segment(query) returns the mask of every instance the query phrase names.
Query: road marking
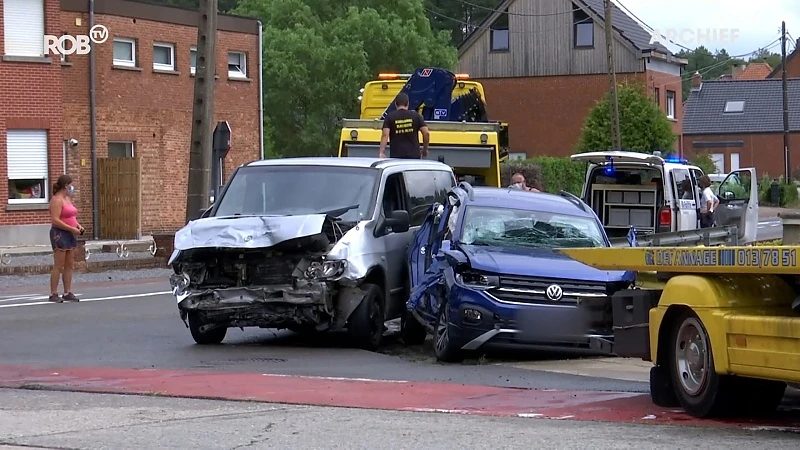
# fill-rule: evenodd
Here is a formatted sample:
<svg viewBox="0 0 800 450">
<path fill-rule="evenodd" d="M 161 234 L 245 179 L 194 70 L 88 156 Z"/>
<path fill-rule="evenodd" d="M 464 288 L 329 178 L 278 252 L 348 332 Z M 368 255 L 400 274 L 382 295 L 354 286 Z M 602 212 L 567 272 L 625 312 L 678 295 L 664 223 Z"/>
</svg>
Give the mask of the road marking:
<svg viewBox="0 0 800 450">
<path fill-rule="evenodd" d="M 337 381 L 353 381 L 364 382 L 387 383 L 407 383 L 410 381 L 404 380 L 388 380 L 364 378 L 331 377 L 321 376 L 309 376 L 286 374 L 274 374 L 262 373 L 262 376 L 275 377 L 297 378 L 306 379 Z"/>
<path fill-rule="evenodd" d="M 135 298 L 154 296 L 169 294 L 171 294 L 171 291 L 162 291 L 164 292 L 159 292 L 135 294 L 95 298 L 81 299 L 79 303 L 113 300 Z M 5 308 L 40 305 L 53 304 L 53 302 L 46 301 L 42 302 L 21 303 L 11 304 L 4 304 L 0 305 L 0 308 Z"/>
</svg>

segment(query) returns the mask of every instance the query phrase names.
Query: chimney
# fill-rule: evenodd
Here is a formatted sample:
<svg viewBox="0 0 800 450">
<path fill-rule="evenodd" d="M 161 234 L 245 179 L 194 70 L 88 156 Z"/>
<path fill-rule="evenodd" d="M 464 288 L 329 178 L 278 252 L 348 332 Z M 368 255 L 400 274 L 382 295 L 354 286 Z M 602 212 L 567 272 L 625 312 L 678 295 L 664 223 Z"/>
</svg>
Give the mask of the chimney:
<svg viewBox="0 0 800 450">
<path fill-rule="evenodd" d="M 731 74 L 734 79 L 738 78 L 738 77 L 745 69 L 747 67 L 746 64 L 734 64 L 732 67 Z"/>
<path fill-rule="evenodd" d="M 701 74 L 697 71 L 692 75 L 691 84 L 692 90 L 698 90 L 701 86 L 702 82 L 702 78 Z"/>
</svg>

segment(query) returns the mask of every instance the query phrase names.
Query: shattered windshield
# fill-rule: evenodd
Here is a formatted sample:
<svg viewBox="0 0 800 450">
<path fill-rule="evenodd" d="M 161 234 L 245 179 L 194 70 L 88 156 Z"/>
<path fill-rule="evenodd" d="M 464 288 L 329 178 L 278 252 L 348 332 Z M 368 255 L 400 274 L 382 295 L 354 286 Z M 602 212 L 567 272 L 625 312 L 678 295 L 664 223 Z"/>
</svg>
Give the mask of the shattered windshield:
<svg viewBox="0 0 800 450">
<path fill-rule="evenodd" d="M 596 221 L 589 217 L 507 208 L 468 206 L 464 216 L 460 242 L 469 245 L 486 245 L 506 247 L 566 248 L 589 247 L 605 247 L 606 245 L 602 232 Z"/>
<path fill-rule="evenodd" d="M 378 170 L 367 168 L 324 166 L 251 166 L 240 168 L 232 180 L 227 190 L 220 200 L 215 216 L 250 215 L 288 215 L 327 214 L 337 217 L 346 222 L 355 222 L 369 218 L 372 214 L 374 190 L 378 174 Z"/>
</svg>

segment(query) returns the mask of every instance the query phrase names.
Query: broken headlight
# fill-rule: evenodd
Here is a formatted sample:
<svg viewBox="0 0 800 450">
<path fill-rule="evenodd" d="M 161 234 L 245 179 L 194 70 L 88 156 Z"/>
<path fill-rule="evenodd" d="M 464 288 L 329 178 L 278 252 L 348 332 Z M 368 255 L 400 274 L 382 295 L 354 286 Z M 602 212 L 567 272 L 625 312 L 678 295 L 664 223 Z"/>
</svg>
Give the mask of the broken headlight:
<svg viewBox="0 0 800 450">
<path fill-rule="evenodd" d="M 191 282 L 189 275 L 184 272 L 180 274 L 175 274 L 170 277 L 170 282 L 172 289 L 173 295 L 181 295 L 185 293 Z"/>
<path fill-rule="evenodd" d="M 343 273 L 346 267 L 346 261 L 342 260 L 327 260 L 319 262 L 311 262 L 305 272 L 306 277 L 310 279 L 326 279 L 338 277 Z"/>
<path fill-rule="evenodd" d="M 458 283 L 470 288 L 477 289 L 489 289 L 499 287 L 499 276 L 487 275 L 471 271 L 467 271 L 456 274 L 455 278 Z"/>
</svg>

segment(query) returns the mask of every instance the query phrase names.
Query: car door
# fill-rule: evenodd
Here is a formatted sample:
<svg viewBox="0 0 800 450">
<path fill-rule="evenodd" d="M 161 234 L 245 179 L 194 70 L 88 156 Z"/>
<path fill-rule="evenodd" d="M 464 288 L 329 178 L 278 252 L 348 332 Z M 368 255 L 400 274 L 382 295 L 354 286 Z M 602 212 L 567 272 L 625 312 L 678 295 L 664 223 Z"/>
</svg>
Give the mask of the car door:
<svg viewBox="0 0 800 450">
<path fill-rule="evenodd" d="M 382 244 L 383 255 L 386 273 L 387 286 L 386 311 L 387 318 L 396 318 L 403 311 L 405 300 L 403 294 L 405 286 L 405 256 L 408 245 L 413 235 L 414 229 L 410 228 L 407 232 L 392 232 L 382 235 L 378 239 Z M 409 210 L 403 175 L 399 173 L 389 174 L 386 179 L 381 204 L 381 214 L 387 218 L 394 210 Z"/>
<path fill-rule="evenodd" d="M 697 201 L 689 170 L 682 168 L 675 168 L 671 171 L 672 185 L 672 195 L 675 200 L 676 210 L 676 231 L 692 230 L 698 228 Z M 688 190 L 684 189 L 686 187 L 690 188 Z"/>
<path fill-rule="evenodd" d="M 746 168 L 730 172 L 718 188 L 717 194 L 720 203 L 715 212 L 715 218 L 718 226 L 737 226 L 740 244 L 745 244 L 755 242 L 757 237 L 758 223 L 758 188 L 755 168 Z"/>
</svg>

